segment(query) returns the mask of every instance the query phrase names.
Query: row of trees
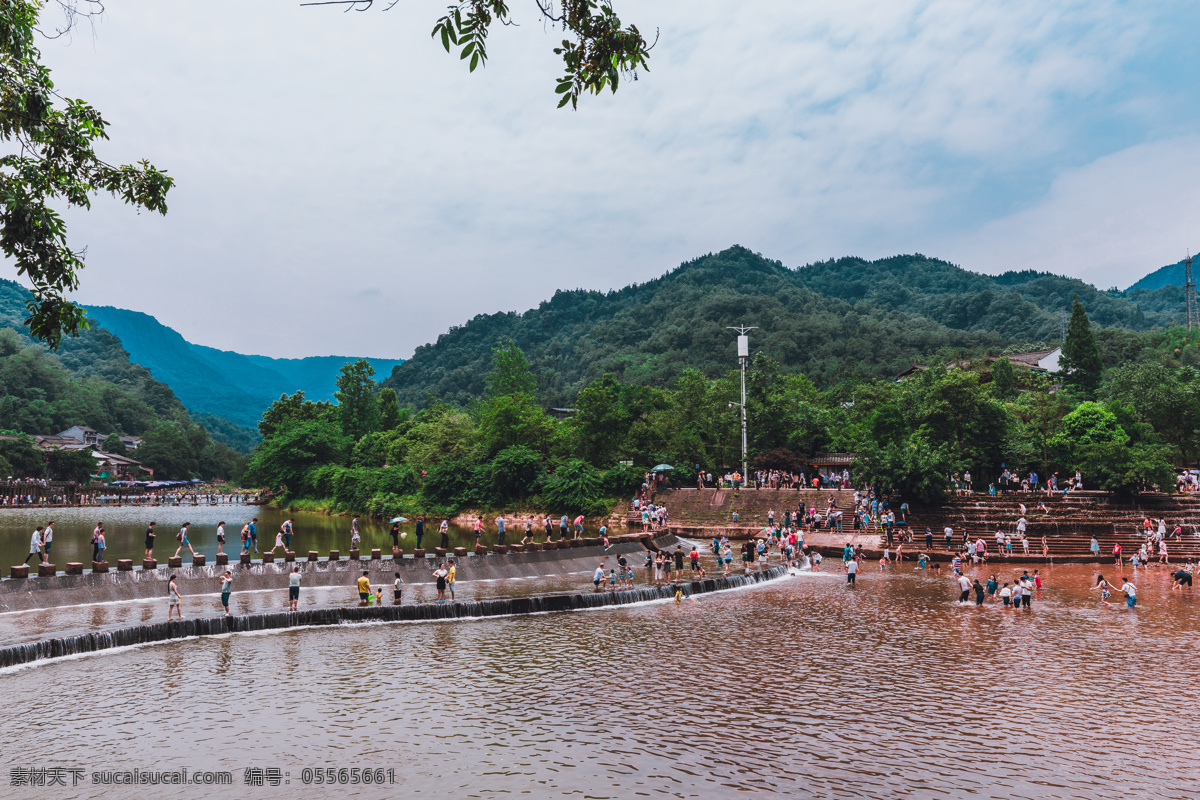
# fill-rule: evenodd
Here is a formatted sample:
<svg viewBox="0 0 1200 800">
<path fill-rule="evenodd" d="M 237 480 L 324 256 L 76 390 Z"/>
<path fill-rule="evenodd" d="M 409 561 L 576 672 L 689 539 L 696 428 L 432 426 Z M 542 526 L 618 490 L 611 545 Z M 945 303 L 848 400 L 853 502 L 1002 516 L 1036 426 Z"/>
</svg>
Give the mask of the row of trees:
<svg viewBox="0 0 1200 800">
<path fill-rule="evenodd" d="M 713 379 L 686 368 L 669 387 L 631 385 L 604 374 L 578 393 L 572 415 L 560 420 L 537 404 L 538 381 L 520 349 L 511 343 L 495 346 L 485 395 L 460 407 L 437 401 L 420 410 L 400 406 L 392 389 L 379 389 L 366 361 L 346 365 L 338 380 L 337 403 L 314 403 L 297 394 L 282 397 L 265 414 L 259 427 L 265 441 L 250 460 L 247 479 L 297 498 L 312 498 L 359 511 L 442 511 L 522 503 L 555 511 L 594 511 L 636 488 L 646 468 L 663 461 L 677 467 L 676 478 L 689 481 L 696 466 L 717 472 L 740 461 L 740 427 L 731 403 L 739 397 L 737 372 Z M 1064 347 L 1063 378 L 1018 368 L 1007 358 L 941 359 L 906 380 L 844 382 L 822 392 L 803 373 L 785 371 L 769 354 L 757 353 L 747 377 L 749 448 L 755 467 L 800 470 L 814 454 L 832 451 L 857 453 L 856 469 L 876 487 L 931 503 L 943 495 L 950 476 L 968 469 L 984 488 L 1006 468 L 1023 473 L 1084 472 L 1089 485 L 1129 494 L 1152 486 L 1173 487 L 1174 465 L 1200 457 L 1200 373 L 1180 361 L 1200 347 L 1200 338 L 1185 332 L 1135 334 L 1158 343 L 1141 347 L 1142 358 L 1111 367 L 1078 302 Z"/>
</svg>

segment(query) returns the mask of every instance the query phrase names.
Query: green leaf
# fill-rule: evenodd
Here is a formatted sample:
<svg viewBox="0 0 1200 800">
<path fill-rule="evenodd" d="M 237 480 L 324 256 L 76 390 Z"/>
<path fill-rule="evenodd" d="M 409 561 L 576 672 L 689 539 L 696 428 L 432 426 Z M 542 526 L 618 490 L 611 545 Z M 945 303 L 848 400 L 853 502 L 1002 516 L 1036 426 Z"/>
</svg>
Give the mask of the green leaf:
<svg viewBox="0 0 1200 800">
<path fill-rule="evenodd" d="M 442 37 L 442 42 L 446 52 L 450 53 L 450 37 L 448 29 L 448 26 L 443 26 L 441 31 Z"/>
<path fill-rule="evenodd" d="M 565 106 L 571 100 L 571 96 L 569 94 L 563 96 L 557 105 L 557 108 L 561 108 Z"/>
<path fill-rule="evenodd" d="M 469 68 L 469 71 L 473 72 L 478 65 L 479 61 L 479 53 L 477 53 L 472 57 Z"/>
<path fill-rule="evenodd" d="M 463 48 L 460 56 L 460 60 L 465 60 L 469 56 L 470 56 L 475 47 L 476 43 L 472 41 Z"/>
</svg>

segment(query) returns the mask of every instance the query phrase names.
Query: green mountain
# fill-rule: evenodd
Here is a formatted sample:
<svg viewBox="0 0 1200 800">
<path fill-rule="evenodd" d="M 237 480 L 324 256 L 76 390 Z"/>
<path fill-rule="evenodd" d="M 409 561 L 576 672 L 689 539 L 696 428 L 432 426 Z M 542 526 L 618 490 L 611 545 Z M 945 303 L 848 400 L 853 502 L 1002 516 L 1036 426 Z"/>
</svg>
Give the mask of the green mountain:
<svg viewBox="0 0 1200 800">
<path fill-rule="evenodd" d="M 148 314 L 109 307 L 88 307 L 88 316 L 118 337 L 135 363 L 146 367 L 155 378 L 168 384 L 191 412 L 219 416 L 253 432 L 263 411 L 281 395 L 303 390 L 311 400 L 332 400 L 337 373 L 344 363 L 355 359 L 350 357 L 328 356 L 297 359 L 278 359 L 255 355 L 245 355 L 190 343 L 175 331 Z M 368 359 L 379 373 L 386 375 L 400 361 L 388 359 Z"/>
<path fill-rule="evenodd" d="M 396 367 L 382 385 L 395 389 L 401 402 L 425 406 L 431 396 L 463 404 L 484 393 L 493 345 L 512 339 L 525 353 L 535 374 L 540 375 L 539 396 L 548 405 L 568 405 L 580 388 L 608 371 L 625 383 L 664 385 L 687 367 L 696 367 L 712 378 L 736 366 L 735 337 L 727 326 L 752 324 L 751 349 L 767 351 L 785 367 L 803 371 L 819 385 L 829 386 L 846 379 L 888 377 L 939 350 L 1001 349 L 1018 344 L 1058 341 L 1062 313 L 1078 293 L 1095 325 L 1143 331 L 1172 324 L 1183 314 L 1181 297 L 1177 308 L 1169 287 L 1128 296 L 1118 291 L 1102 291 L 1080 280 L 1028 270 L 989 277 L 919 254 L 880 259 L 843 258 L 792 269 L 738 246 L 685 263 L 657 279 L 610 292 L 558 291 L 551 299 L 523 313 L 480 315 L 417 349 L 412 358 Z"/>
<path fill-rule="evenodd" d="M 1139 290 L 1155 290 L 1167 286 L 1173 286 L 1182 287 L 1185 282 L 1185 265 L 1183 260 L 1160 268 L 1148 274 L 1126 289 L 1127 294 Z M 1194 263 L 1194 268 L 1198 267 Z"/>
<path fill-rule="evenodd" d="M 120 341 L 108 330 L 95 326 L 75 338 L 64 339 L 56 354 L 32 339 L 23 323 L 29 292 L 12 281 L 0 280 L 0 432 L 0 475 L 84 479 L 91 470 L 90 456 L 66 453 L 45 454 L 29 437 L 12 434 L 55 434 L 74 425 L 86 425 L 106 436 L 111 434 L 141 436 L 142 444 L 133 455 L 162 478 L 235 477 L 241 470 L 241 457 L 193 419 L 169 386 L 155 379 L 146 368 L 131 362 Z M 230 432 L 234 440 L 241 439 L 243 453 L 249 449 L 244 440 L 245 428 Z M 237 427 L 225 420 L 217 421 L 225 426 Z"/>
</svg>

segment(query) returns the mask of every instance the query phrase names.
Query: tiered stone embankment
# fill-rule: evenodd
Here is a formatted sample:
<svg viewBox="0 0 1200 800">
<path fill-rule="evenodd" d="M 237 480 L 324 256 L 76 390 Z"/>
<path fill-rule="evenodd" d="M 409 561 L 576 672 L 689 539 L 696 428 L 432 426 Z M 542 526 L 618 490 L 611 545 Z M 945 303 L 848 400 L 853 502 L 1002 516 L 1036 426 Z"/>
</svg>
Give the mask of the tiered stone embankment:
<svg viewBox="0 0 1200 800">
<path fill-rule="evenodd" d="M 948 498 L 944 505 L 913 508 L 907 516 L 915 541 L 904 549 L 911 554 L 925 550 L 924 531 L 927 526 L 934 531 L 934 544 L 930 554 L 942 559 L 949 556 L 942 533 L 946 525 L 955 528 L 955 549 L 960 546 L 964 528 L 974 538 L 983 538 L 993 552 L 995 531 L 1014 534 L 1021 502 L 1026 505 L 1027 535 L 1030 540 L 1030 555 L 1025 557 L 1019 543 L 1014 544 L 1013 562 L 1042 560 L 1040 539 L 1046 535 L 1050 557 L 1060 560 L 1089 561 L 1091 536 L 1096 536 L 1101 548 L 1099 561 L 1110 561 L 1113 546 L 1119 542 L 1126 557 L 1137 551 L 1143 542 L 1142 525 L 1146 517 L 1166 519 L 1169 534 L 1177 524 L 1183 527 L 1183 538 L 1167 540 L 1171 562 L 1200 559 L 1200 496 L 1152 494 L 1121 500 L 1104 493 L 1084 491 L 1050 497 L 1041 494 L 1014 493 L 994 498 L 980 494 Z M 743 539 L 756 534 L 766 524 L 770 510 L 779 522 L 785 510 L 797 510 L 800 501 L 824 511 L 833 497 L 843 511 L 853 507 L 853 492 L 848 490 L 678 489 L 660 492 L 657 499 L 668 507 L 670 532 L 685 536 L 708 538 L 717 535 Z M 863 545 L 870 555 L 882 550 L 882 538 L 877 531 L 854 531 L 852 517 L 844 517 L 842 534 L 822 530 L 806 535 L 806 542 L 820 550 L 840 550 L 846 542 Z M 640 516 L 629 514 L 630 529 L 641 530 Z M 733 523 L 733 511 L 738 512 L 738 521 Z"/>
</svg>

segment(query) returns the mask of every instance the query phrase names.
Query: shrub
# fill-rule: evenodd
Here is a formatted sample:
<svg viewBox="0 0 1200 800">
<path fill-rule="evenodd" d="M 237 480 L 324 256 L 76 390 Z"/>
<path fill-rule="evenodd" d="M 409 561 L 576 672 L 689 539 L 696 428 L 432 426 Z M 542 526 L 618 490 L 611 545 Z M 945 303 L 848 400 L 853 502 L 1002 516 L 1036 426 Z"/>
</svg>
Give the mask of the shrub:
<svg viewBox="0 0 1200 800">
<path fill-rule="evenodd" d="M 605 471 L 601 479 L 601 492 L 608 497 L 624 497 L 633 495 L 639 490 L 644 480 L 645 471 L 637 467 L 629 465 L 619 465 Z"/>
<path fill-rule="evenodd" d="M 560 466 L 547 481 L 542 496 L 554 509 L 572 513 L 597 514 L 601 508 L 607 510 L 605 505 L 598 500 L 601 490 L 601 477 L 599 472 L 585 461 L 574 459 Z"/>
<path fill-rule="evenodd" d="M 544 474 L 540 456 L 530 448 L 520 445 L 503 448 L 487 466 L 488 480 L 492 494 L 498 502 L 504 503 L 528 497 L 536 492 Z"/>
</svg>

